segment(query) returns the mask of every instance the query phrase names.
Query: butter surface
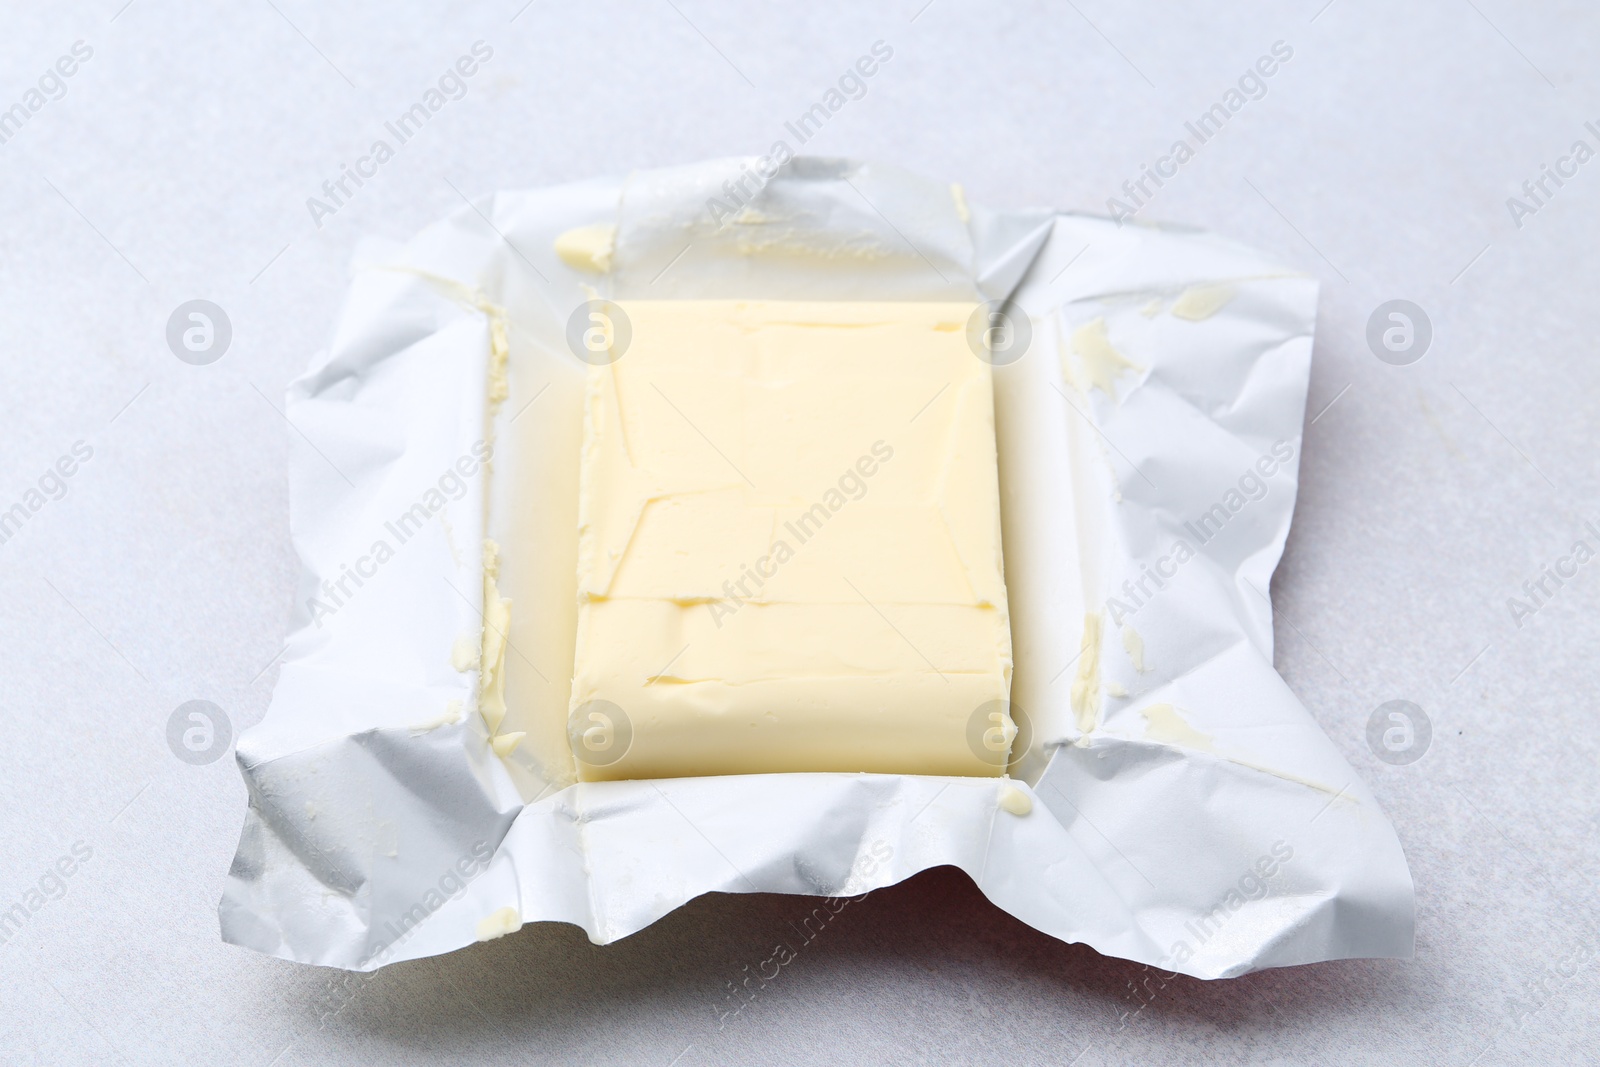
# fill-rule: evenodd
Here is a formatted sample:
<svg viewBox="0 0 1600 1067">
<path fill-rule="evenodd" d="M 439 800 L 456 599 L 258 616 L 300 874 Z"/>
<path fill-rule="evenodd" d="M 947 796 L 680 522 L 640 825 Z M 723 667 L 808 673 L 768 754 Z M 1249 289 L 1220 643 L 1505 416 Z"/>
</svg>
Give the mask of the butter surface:
<svg viewBox="0 0 1600 1067">
<path fill-rule="evenodd" d="M 588 273 L 605 273 L 611 269 L 617 226 L 610 224 L 594 224 L 578 227 L 564 232 L 555 239 L 554 249 L 558 257 L 570 267 Z"/>
<path fill-rule="evenodd" d="M 632 339 L 617 361 L 589 368 L 579 502 L 578 629 L 569 725 L 580 776 L 586 780 L 799 771 L 996 775 L 1002 762 L 973 740 L 989 722 L 985 706 L 1009 696 L 1011 648 L 1002 564 L 990 370 L 966 345 L 965 326 L 974 305 L 955 303 L 623 301 Z"/>
</svg>

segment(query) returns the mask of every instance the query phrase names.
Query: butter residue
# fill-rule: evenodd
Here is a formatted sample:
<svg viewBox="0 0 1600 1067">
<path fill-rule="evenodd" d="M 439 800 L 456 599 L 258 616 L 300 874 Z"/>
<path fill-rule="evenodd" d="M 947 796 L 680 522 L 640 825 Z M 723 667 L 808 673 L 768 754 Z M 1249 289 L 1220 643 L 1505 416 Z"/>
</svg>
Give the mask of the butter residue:
<svg viewBox="0 0 1600 1067">
<path fill-rule="evenodd" d="M 1359 801 L 1347 794 L 1344 789 L 1339 789 L 1274 768 L 1217 752 L 1212 736 L 1197 730 L 1183 719 L 1179 709 L 1169 703 L 1157 703 L 1140 710 L 1147 722 L 1145 738 L 1156 742 L 1210 753 L 1230 764 L 1309 788 L 1328 795 L 1336 800 L 1340 799 L 1359 805 Z"/>
<path fill-rule="evenodd" d="M 523 924 L 518 908 L 508 906 L 498 909 L 478 922 L 476 929 L 476 937 L 479 942 L 492 940 L 520 930 Z"/>
<path fill-rule="evenodd" d="M 1144 651 L 1144 643 L 1141 635 L 1130 625 L 1124 625 L 1122 629 L 1122 642 L 1131 663 L 1137 672 L 1144 673 L 1149 669 L 1146 665 Z"/>
<path fill-rule="evenodd" d="M 1025 816 L 1031 813 L 1033 806 L 1032 798 L 1025 792 L 1010 784 L 1001 786 L 997 802 L 1000 809 L 1017 816 Z"/>
<path fill-rule="evenodd" d="M 950 184 L 950 190 L 958 218 L 964 223 L 969 222 L 971 217 L 970 209 L 966 199 L 963 186 L 958 182 Z"/>
<path fill-rule="evenodd" d="M 444 533 L 448 552 L 455 567 L 459 569 L 462 565 L 462 559 L 455 539 L 453 527 L 449 520 L 448 511 L 440 510 L 437 515 Z"/>
<path fill-rule="evenodd" d="M 504 308 L 491 302 L 481 292 L 476 294 L 475 305 L 486 317 L 490 327 L 490 355 L 488 367 L 488 421 L 491 432 L 495 415 L 500 406 L 509 395 L 509 383 L 507 375 L 507 367 L 509 356 L 509 341 L 507 315 Z M 492 446 L 492 433 L 487 439 Z"/>
<path fill-rule="evenodd" d="M 1085 615 L 1077 672 L 1072 685 L 1070 697 L 1080 732 L 1089 733 L 1095 728 L 1101 703 L 1100 658 L 1102 619 L 1098 612 L 1090 612 Z"/>
<path fill-rule="evenodd" d="M 1162 311 L 1163 302 L 1160 297 L 1154 297 L 1141 308 L 1141 314 L 1148 318 L 1153 318 Z"/>
<path fill-rule="evenodd" d="M 506 716 L 504 661 L 510 623 L 511 601 L 498 595 L 499 545 L 487 537 L 483 543 L 482 631 L 475 665 L 479 671 L 478 707 L 490 735 L 491 748 L 503 758 L 514 749 L 526 733 L 517 733 L 506 742 L 495 736 Z M 489 457 L 484 460 L 481 476 L 484 480 L 484 523 L 487 528 L 496 416 L 502 404 L 509 397 L 509 331 L 507 314 L 504 308 L 491 302 L 480 290 L 475 296 L 475 305 L 487 318 L 490 328 L 487 401 L 484 439 L 489 447 Z M 466 659 L 459 638 L 452 654 L 453 663 Z"/>
<path fill-rule="evenodd" d="M 479 707 L 492 737 L 506 714 L 503 671 L 505 635 L 509 627 L 511 601 L 497 595 L 498 545 L 486 539 L 484 543 L 484 568 L 483 629 L 480 633 L 457 636 L 451 647 L 451 665 L 458 672 L 479 669 Z M 495 420 L 500 407 L 508 397 L 509 327 L 506 309 L 490 301 L 484 292 L 456 280 L 408 267 L 381 266 L 374 269 L 392 270 L 424 278 L 443 292 L 484 314 L 490 330 L 484 441 L 491 449 L 480 470 L 486 489 L 484 496 L 484 520 L 487 525 Z M 446 718 L 420 725 L 417 729 L 432 729 L 461 719 L 461 702 L 453 700 L 447 707 Z M 452 532 L 447 522 L 444 528 L 453 558 L 457 554 Z"/>
<path fill-rule="evenodd" d="M 470 286 L 457 280 L 408 266 L 377 264 L 369 268 L 375 270 L 390 271 L 422 278 L 450 297 L 485 314 L 490 326 L 490 357 L 488 371 L 488 387 L 489 414 L 491 426 L 495 412 L 510 393 L 506 373 L 509 351 L 507 314 L 504 308 L 491 302 L 482 290 Z"/>
<path fill-rule="evenodd" d="M 1127 690 L 1120 684 L 1114 681 L 1107 681 L 1105 684 L 1105 692 L 1112 697 L 1120 698 L 1124 698 L 1129 695 Z"/>
<path fill-rule="evenodd" d="M 506 715 L 503 670 L 508 628 L 510 624 L 511 600 L 499 596 L 497 583 L 499 568 L 499 545 L 491 539 L 485 539 L 483 553 L 483 600 L 484 622 L 479 682 L 479 708 L 491 735 L 497 732 Z"/>
<path fill-rule="evenodd" d="M 458 672 L 464 673 L 479 667 L 481 651 L 481 635 L 475 632 L 458 635 L 453 643 L 451 653 L 451 666 Z"/>
<path fill-rule="evenodd" d="M 1157 703 L 1140 710 L 1147 723 L 1145 735 L 1148 739 L 1168 744 L 1210 752 L 1214 750 L 1212 737 L 1194 729 L 1184 720 L 1175 706 L 1169 703 Z"/>
<path fill-rule="evenodd" d="M 609 223 L 597 223 L 569 229 L 556 237 L 554 244 L 554 250 L 559 258 L 571 268 L 585 272 L 601 274 L 609 272 L 613 263 L 617 225 Z"/>
<path fill-rule="evenodd" d="M 464 706 L 462 701 L 458 699 L 453 699 L 447 702 L 444 712 L 439 716 L 431 720 L 412 725 L 410 729 L 420 732 L 427 732 L 443 726 L 453 725 L 461 721 L 463 717 Z"/>
<path fill-rule="evenodd" d="M 491 739 L 491 746 L 496 754 L 502 758 L 509 756 L 516 748 L 526 735 L 526 731 L 516 731 L 497 735 Z"/>
<path fill-rule="evenodd" d="M 371 268 L 416 276 L 424 279 L 451 298 L 484 314 L 490 326 L 489 390 L 488 396 L 491 420 L 495 411 L 509 394 L 506 370 L 509 352 L 507 315 L 505 309 L 489 300 L 485 292 L 457 280 L 410 267 L 387 265 L 381 265 Z"/>
<path fill-rule="evenodd" d="M 1098 388 L 1114 401 L 1118 400 L 1115 383 L 1122 370 L 1144 371 L 1144 367 L 1128 359 L 1115 349 L 1108 339 L 1106 323 L 1103 317 L 1099 317 L 1073 331 L 1070 346 L 1081 364 L 1089 386 Z M 1076 379 L 1069 371 L 1069 378 Z"/>
<path fill-rule="evenodd" d="M 797 260 L 873 262 L 894 258 L 899 254 L 896 249 L 882 245 L 869 238 L 838 240 L 825 244 L 818 243 L 806 232 L 795 227 L 777 227 L 769 220 L 761 229 L 743 228 L 736 231 L 733 247 L 742 257 L 785 258 Z M 772 231 L 769 235 L 761 231 L 768 229 Z"/>
<path fill-rule="evenodd" d="M 1214 315 L 1233 299 L 1237 289 L 1226 282 L 1193 286 L 1185 290 L 1173 305 L 1170 313 L 1175 317 L 1194 322 L 1202 321 Z"/>
</svg>

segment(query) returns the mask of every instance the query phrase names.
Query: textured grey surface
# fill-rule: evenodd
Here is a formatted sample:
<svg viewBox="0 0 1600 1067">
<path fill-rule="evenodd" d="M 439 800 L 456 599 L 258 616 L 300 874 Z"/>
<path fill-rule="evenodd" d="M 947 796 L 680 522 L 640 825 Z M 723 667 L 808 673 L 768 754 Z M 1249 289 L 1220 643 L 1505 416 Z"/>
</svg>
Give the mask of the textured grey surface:
<svg viewBox="0 0 1600 1067">
<path fill-rule="evenodd" d="M 1586 4 L 1432 0 L 1398 9 L 1372 1 L 1044 6 L 805 4 L 802 17 L 712 3 L 349 5 L 253 0 L 225 8 L 117 1 L 12 8 L 0 39 L 0 109 L 18 101 L 80 39 L 94 54 L 0 149 L 0 511 L 82 440 L 94 455 L 0 547 L 0 906 L 40 904 L 0 948 L 0 1063 L 97 1063 L 751 1062 L 1438 1063 L 1596 1062 L 1600 840 L 1595 613 L 1600 563 L 1587 564 L 1519 627 L 1506 604 L 1600 520 L 1596 437 L 1600 159 L 1585 164 L 1518 227 L 1505 201 L 1581 138 L 1600 150 L 1600 79 L 1592 60 L 1600 17 Z M 878 39 L 895 55 L 805 148 L 895 162 L 964 183 L 974 201 L 1098 210 L 1280 39 L 1295 53 L 1141 214 L 1203 225 L 1262 247 L 1324 278 L 1297 522 L 1275 586 L 1279 668 L 1387 806 L 1411 860 L 1420 910 L 1416 960 L 1324 964 L 1212 984 L 1175 980 L 1042 937 L 989 907 L 961 875 L 937 870 L 848 907 L 736 1016 L 728 994 L 810 908 L 802 898 L 708 897 L 606 950 L 567 928 L 536 927 L 486 946 L 349 980 L 220 945 L 214 910 L 246 800 L 231 760 L 188 766 L 167 748 L 167 718 L 186 699 L 212 699 L 243 729 L 263 715 L 292 591 L 281 390 L 328 335 L 354 243 L 368 231 L 402 238 L 477 193 L 722 155 L 762 153 Z M 315 227 L 305 203 L 480 38 L 495 55 L 337 214 Z M 1410 367 L 1380 363 L 1364 341 L 1368 314 L 1395 297 L 1417 301 L 1433 319 L 1433 347 Z M 199 296 L 226 308 L 234 339 L 219 363 L 187 366 L 164 343 L 172 309 Z M 1432 747 L 1411 765 L 1382 763 L 1366 746 L 1368 716 L 1391 698 L 1415 701 L 1433 721 Z"/>
</svg>

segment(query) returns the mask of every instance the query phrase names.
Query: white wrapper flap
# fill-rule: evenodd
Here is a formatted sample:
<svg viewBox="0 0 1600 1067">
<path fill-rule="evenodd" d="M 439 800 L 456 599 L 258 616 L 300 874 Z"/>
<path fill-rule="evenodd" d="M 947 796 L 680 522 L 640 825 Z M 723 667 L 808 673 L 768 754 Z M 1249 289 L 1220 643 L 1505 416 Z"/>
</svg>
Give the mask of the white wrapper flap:
<svg viewBox="0 0 1600 1067">
<path fill-rule="evenodd" d="M 1368 792 L 1273 669 L 1270 583 L 1293 512 L 1317 286 L 1215 236 L 1043 212 L 995 212 L 967 204 L 960 189 L 878 165 L 803 157 L 768 175 L 757 160 L 720 161 L 553 189 L 483 197 L 402 246 L 366 252 L 329 354 L 291 388 L 288 414 L 301 440 L 291 472 L 292 530 L 305 569 L 281 676 L 266 719 L 239 742 L 252 805 L 221 909 L 224 939 L 287 958 L 360 970 L 442 952 L 540 920 L 574 923 L 600 944 L 624 938 L 706 891 L 859 895 L 945 863 L 963 868 L 995 904 L 1054 937 L 1203 978 L 1333 958 L 1409 954 L 1413 890 L 1396 837 Z M 1009 779 L 850 774 L 779 774 L 576 784 L 564 727 L 572 664 L 576 482 L 585 368 L 566 343 L 571 319 L 592 298 L 700 298 L 1004 301 L 1018 345 L 994 373 L 1006 579 L 1014 646 L 1013 714 L 1025 724 Z M 510 742 L 496 755 L 478 705 L 485 539 L 500 543 L 499 592 L 512 600 L 505 666 Z M 508 337 L 504 403 L 496 404 L 495 336 Z"/>
</svg>

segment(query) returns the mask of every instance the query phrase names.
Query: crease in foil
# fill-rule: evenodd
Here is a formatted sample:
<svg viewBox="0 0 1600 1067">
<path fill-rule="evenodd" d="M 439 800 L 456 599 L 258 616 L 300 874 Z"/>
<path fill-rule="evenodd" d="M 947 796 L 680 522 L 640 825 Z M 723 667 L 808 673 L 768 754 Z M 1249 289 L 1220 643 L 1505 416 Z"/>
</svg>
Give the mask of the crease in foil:
<svg viewBox="0 0 1600 1067">
<path fill-rule="evenodd" d="M 290 472 L 292 538 L 304 566 L 282 668 L 266 718 L 238 742 L 250 803 L 219 911 L 224 940 L 287 959 L 358 970 L 450 951 L 538 920 L 573 923 L 602 945 L 629 935 L 707 891 L 856 896 L 945 863 L 962 868 L 996 906 L 1058 939 L 1203 979 L 1343 957 L 1408 957 L 1413 945 L 1413 886 L 1395 834 L 1372 795 L 1273 669 L 1270 584 L 1293 514 L 1317 297 L 1317 283 L 1214 235 L 1048 211 L 970 210 L 951 187 L 873 163 L 801 157 L 732 205 L 729 186 L 754 160 L 725 160 L 549 189 L 487 195 L 405 242 L 365 245 L 331 345 L 289 389 L 287 413 L 298 431 Z M 997 301 L 1031 328 L 1025 355 L 994 370 L 1005 563 L 1016 665 L 1011 693 L 1032 741 L 1007 780 L 864 774 L 786 774 L 576 784 L 560 725 L 510 724 L 528 735 L 504 760 L 489 748 L 475 669 L 457 670 L 450 650 L 483 631 L 484 540 L 499 541 L 505 580 L 537 590 L 514 604 L 507 672 L 539 667 L 532 644 L 560 611 L 559 582 L 517 563 L 518 520 L 553 529 L 565 518 L 556 503 L 517 497 L 560 481 L 584 371 L 564 346 L 568 316 L 588 298 L 731 298 Z M 559 234 L 602 223 L 616 226 L 614 263 L 605 275 L 582 274 L 553 253 Z M 494 314 L 509 326 L 511 396 L 489 405 Z M 542 459 L 530 460 L 526 440 L 546 440 Z"/>
</svg>

